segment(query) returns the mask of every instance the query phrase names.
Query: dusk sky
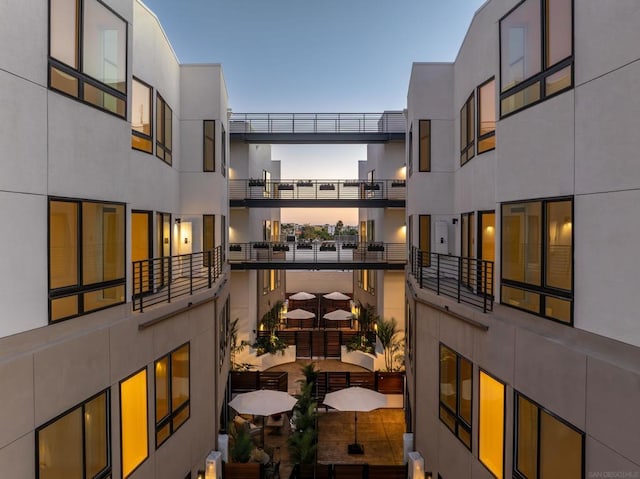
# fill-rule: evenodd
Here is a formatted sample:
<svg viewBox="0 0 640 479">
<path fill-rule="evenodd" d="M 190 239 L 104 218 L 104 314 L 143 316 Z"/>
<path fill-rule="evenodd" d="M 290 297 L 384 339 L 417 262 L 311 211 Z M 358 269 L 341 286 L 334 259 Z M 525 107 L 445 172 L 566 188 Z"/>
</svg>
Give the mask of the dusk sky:
<svg viewBox="0 0 640 479">
<path fill-rule="evenodd" d="M 473 15 L 485 0 L 147 0 L 143 1 L 157 15 L 181 63 L 221 63 L 228 90 L 230 107 L 238 113 L 273 112 L 378 112 L 404 109 L 412 62 L 449 62 L 454 60 Z M 275 146 L 272 159 L 282 161 L 282 178 L 347 178 L 357 176 L 357 161 L 367 158 L 365 146 L 344 149 L 334 146 L 319 149 L 313 146 Z M 333 223 L 339 219 L 350 225 L 357 222 L 356 210 L 338 212 L 319 209 L 306 211 L 302 217 L 288 217 L 292 210 L 282 210 L 282 221 Z"/>
</svg>

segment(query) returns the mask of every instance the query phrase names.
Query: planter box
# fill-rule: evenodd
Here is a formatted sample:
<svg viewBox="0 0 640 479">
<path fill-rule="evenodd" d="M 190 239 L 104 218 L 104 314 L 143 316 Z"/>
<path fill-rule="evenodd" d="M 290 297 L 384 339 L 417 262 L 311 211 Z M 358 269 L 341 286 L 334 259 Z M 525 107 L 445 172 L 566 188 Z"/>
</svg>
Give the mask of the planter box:
<svg viewBox="0 0 640 479">
<path fill-rule="evenodd" d="M 319 186 L 319 190 L 324 191 L 336 190 L 335 189 L 335 185 L 333 184 L 322 184 Z"/>
<path fill-rule="evenodd" d="M 291 363 L 296 361 L 296 347 L 292 345 L 286 348 L 283 352 L 283 354 L 279 353 L 272 354 L 268 353 L 257 356 L 255 349 L 248 347 L 236 354 L 236 364 L 245 363 L 253 365 L 256 371 L 262 371 L 281 364 Z"/>
<path fill-rule="evenodd" d="M 249 180 L 248 182 L 248 186 L 251 187 L 264 187 L 265 185 L 265 181 L 263 180 Z"/>
<path fill-rule="evenodd" d="M 406 180 L 394 180 L 396 181 L 392 181 L 391 186 L 394 187 L 405 187 L 406 185 Z"/>
<path fill-rule="evenodd" d="M 269 244 L 267 243 L 254 243 L 253 246 L 254 249 L 267 249 L 269 248 Z"/>
<path fill-rule="evenodd" d="M 299 187 L 311 187 L 313 186 L 313 182 L 311 181 L 301 181 L 296 183 L 296 185 Z"/>
<path fill-rule="evenodd" d="M 343 185 L 345 187 L 358 187 L 360 186 L 360 182 L 344 182 Z"/>
<path fill-rule="evenodd" d="M 367 251 L 374 252 L 383 252 L 384 250 L 384 246 L 382 245 L 368 245 L 367 250 Z"/>
<path fill-rule="evenodd" d="M 225 479 L 261 479 L 261 464 L 257 463 L 230 463 L 225 463 L 224 470 L 225 474 L 224 475 Z"/>
<path fill-rule="evenodd" d="M 353 243 L 346 243 L 342 244 L 342 249 L 357 249 L 358 245 Z"/>
<path fill-rule="evenodd" d="M 278 186 L 278 190 L 294 190 L 294 185 L 292 184 L 279 184 Z"/>
<path fill-rule="evenodd" d="M 380 190 L 380 185 L 378 184 L 364 184 L 364 189 L 367 190 L 373 191 L 374 190 Z"/>
<path fill-rule="evenodd" d="M 336 251 L 336 246 L 320 246 L 319 250 L 322 251 Z"/>
<path fill-rule="evenodd" d="M 240 245 L 230 245 L 229 247 L 229 251 L 242 251 L 242 246 Z"/>
<path fill-rule="evenodd" d="M 313 249 L 313 246 L 310 244 L 297 244 L 296 247 L 296 249 L 309 249 L 309 250 Z"/>
</svg>

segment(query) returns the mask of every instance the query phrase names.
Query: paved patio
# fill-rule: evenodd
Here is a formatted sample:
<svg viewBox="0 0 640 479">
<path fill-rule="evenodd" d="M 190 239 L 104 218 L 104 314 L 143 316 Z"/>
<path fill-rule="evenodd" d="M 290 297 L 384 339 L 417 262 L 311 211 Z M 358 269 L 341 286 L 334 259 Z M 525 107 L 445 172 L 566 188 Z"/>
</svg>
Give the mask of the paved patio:
<svg viewBox="0 0 640 479">
<path fill-rule="evenodd" d="M 358 413 L 358 442 L 364 445 L 364 455 L 349 455 L 346 447 L 354 441 L 354 412 L 326 411 L 322 407 L 319 411 L 318 426 L 319 441 L 318 446 L 318 463 L 358 463 L 381 464 L 402 464 L 403 455 L 404 411 L 399 408 L 387 408 L 365 413 Z M 273 450 L 275 461 L 281 461 L 280 472 L 282 479 L 289 478 L 293 466 L 289 459 L 287 441 L 290 431 L 290 425 L 286 422 L 279 432 L 274 428 L 266 428 L 264 443 L 266 450 Z M 304 378 L 299 369 L 312 360 L 298 360 L 297 362 L 282 365 L 269 369 L 269 371 L 286 371 L 288 375 L 288 386 L 290 394 L 296 394 L 299 390 L 298 380 Z M 317 369 L 321 371 L 366 371 L 366 369 L 353 365 L 342 363 L 337 360 L 314 360 Z"/>
</svg>

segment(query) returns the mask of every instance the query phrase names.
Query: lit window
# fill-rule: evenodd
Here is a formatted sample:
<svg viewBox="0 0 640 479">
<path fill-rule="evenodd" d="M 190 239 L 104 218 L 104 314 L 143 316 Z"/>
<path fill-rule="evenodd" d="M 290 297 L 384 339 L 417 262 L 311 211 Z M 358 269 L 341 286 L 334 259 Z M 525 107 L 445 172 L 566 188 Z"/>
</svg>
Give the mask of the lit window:
<svg viewBox="0 0 640 479">
<path fill-rule="evenodd" d="M 213 258 L 213 253 L 208 252 L 213 252 L 215 249 L 215 215 L 208 215 L 203 215 L 203 262 L 204 266 L 209 266 L 209 259 L 211 254 L 211 258 Z"/>
<path fill-rule="evenodd" d="M 495 81 L 493 78 L 478 87 L 478 146 L 477 148 L 478 154 L 491 150 L 495 148 L 495 128 L 496 124 L 495 103 Z"/>
<path fill-rule="evenodd" d="M 49 63 L 49 87 L 58 91 L 121 117 L 126 118 L 127 86 L 127 22 L 98 0 L 50 0 L 49 29 L 50 50 Z"/>
<path fill-rule="evenodd" d="M 472 392 L 473 382 L 472 378 L 473 366 L 471 362 L 440 343 L 440 360 L 439 415 L 440 419 L 467 448 L 471 449 L 471 428 Z"/>
<path fill-rule="evenodd" d="M 190 345 L 186 343 L 167 355 L 155 361 L 155 395 L 156 413 L 155 417 L 156 431 L 156 448 L 166 441 L 190 416 Z"/>
<path fill-rule="evenodd" d="M 502 277 L 501 300 L 503 304 L 519 308 L 563 323 L 572 324 L 573 276 L 573 229 L 572 225 L 573 207 L 573 200 L 564 198 L 538 201 L 502 204 Z"/>
<path fill-rule="evenodd" d="M 584 477 L 584 460 L 583 456 L 584 444 L 584 433 L 518 393 L 516 393 L 515 416 L 514 477 L 520 479 L 534 479 L 550 477 L 556 477 L 566 479 L 578 479 Z"/>
<path fill-rule="evenodd" d="M 149 153 L 153 153 L 153 145 L 152 102 L 152 88 L 148 85 L 134 78 L 132 80 L 132 109 L 131 113 L 132 135 L 132 148 Z"/>
<path fill-rule="evenodd" d="M 121 429 L 122 473 L 124 478 L 128 477 L 148 456 L 147 374 L 147 370 L 144 368 L 120 383 Z"/>
<path fill-rule="evenodd" d="M 215 120 L 205 120 L 203 123 L 204 140 L 203 138 L 203 171 L 208 172 L 215 172 Z"/>
<path fill-rule="evenodd" d="M 505 400 L 505 385 L 480 370 L 479 380 L 479 459 L 493 474 L 498 479 L 502 479 L 504 475 L 504 422 Z"/>
<path fill-rule="evenodd" d="M 94 397 L 67 411 L 57 418 L 42 426 L 36 430 L 37 455 L 36 459 L 37 469 L 37 479 L 66 479 L 70 478 L 85 479 L 106 479 L 111 477 L 109 398 L 109 391 L 105 390 Z"/>
<path fill-rule="evenodd" d="M 55 199 L 49 200 L 49 280 L 50 322 L 65 319 L 112 306 L 125 302 L 125 208 L 123 204 Z"/>
<path fill-rule="evenodd" d="M 573 11 L 572 0 L 525 0 L 500 20 L 501 96 L 500 94 L 501 116 L 508 115 L 557 93 L 570 89 L 573 85 Z"/>
<path fill-rule="evenodd" d="M 168 164 L 172 166 L 172 110 L 167 104 L 161 96 L 157 93 L 156 102 L 156 156 Z"/>
<path fill-rule="evenodd" d="M 430 162 L 431 148 L 431 120 L 419 120 L 419 172 L 429 172 L 431 166 Z"/>
<path fill-rule="evenodd" d="M 462 166 L 474 156 L 475 152 L 474 148 L 475 136 L 475 96 L 473 92 L 460 110 L 460 165 Z"/>
</svg>

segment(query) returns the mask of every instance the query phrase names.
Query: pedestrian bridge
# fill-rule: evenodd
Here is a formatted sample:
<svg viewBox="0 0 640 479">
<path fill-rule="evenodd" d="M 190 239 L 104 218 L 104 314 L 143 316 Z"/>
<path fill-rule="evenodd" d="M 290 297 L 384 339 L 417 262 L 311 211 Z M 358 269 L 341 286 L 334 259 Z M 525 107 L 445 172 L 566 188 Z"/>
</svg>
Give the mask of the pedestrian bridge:
<svg viewBox="0 0 640 479">
<path fill-rule="evenodd" d="M 406 120 L 403 111 L 390 111 L 381 113 L 232 113 L 229 122 L 231 141 L 243 141 L 249 143 L 289 144 L 356 143 L 366 144 L 405 140 Z"/>
</svg>

